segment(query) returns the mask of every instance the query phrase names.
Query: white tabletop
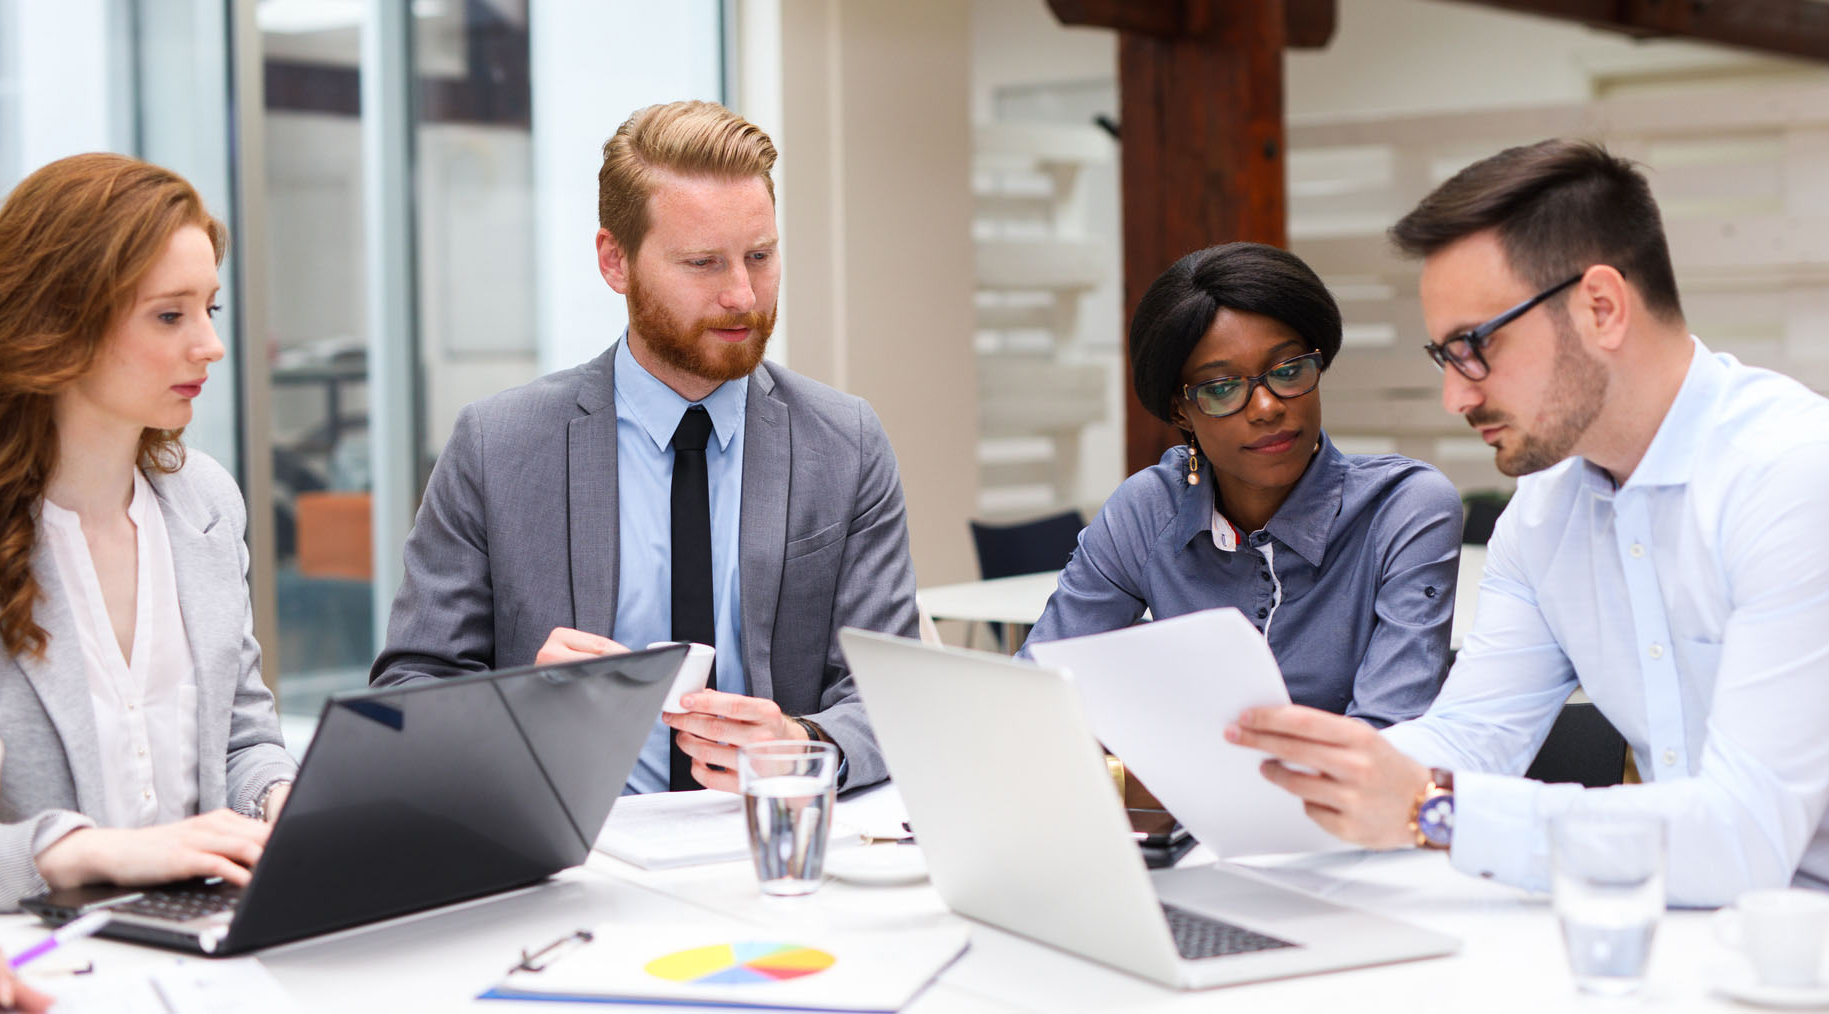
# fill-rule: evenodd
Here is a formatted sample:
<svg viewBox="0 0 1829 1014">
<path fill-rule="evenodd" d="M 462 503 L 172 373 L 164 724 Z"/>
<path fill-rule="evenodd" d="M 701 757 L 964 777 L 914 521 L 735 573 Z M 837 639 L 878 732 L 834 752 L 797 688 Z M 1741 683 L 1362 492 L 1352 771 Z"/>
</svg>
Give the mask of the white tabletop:
<svg viewBox="0 0 1829 1014">
<path fill-rule="evenodd" d="M 934 619 L 1035 625 L 1059 583 L 1059 571 L 1039 573 L 918 589 L 917 596 L 921 610 Z M 1469 544 L 1461 547 L 1456 595 L 1450 635 L 1450 648 L 1458 651 L 1477 611 L 1478 590 L 1487 552 L 1485 545 Z"/>
<path fill-rule="evenodd" d="M 969 923 L 972 946 L 907 1008 L 913 1014 L 1029 1011 L 1310 1010 L 1395 1011 L 1620 1009 L 1576 993 L 1568 974 L 1556 921 L 1545 899 L 1452 871 L 1444 855 L 1429 852 L 1345 853 L 1264 859 L 1251 863 L 1288 884 L 1458 936 L 1464 948 L 1451 957 L 1197 992 L 1177 992 L 981 924 Z M 764 899 L 746 861 L 649 872 L 594 852 L 588 863 L 534 889 L 263 951 L 258 958 L 304 1011 L 553 1011 L 553 1006 L 473 999 L 503 976 L 524 947 L 536 948 L 572 930 L 607 921 L 739 921 L 781 930 L 894 929 L 957 921 L 931 886 L 863 887 L 832 881 L 805 899 Z M 1740 1009 L 1709 990 L 1714 977 L 1740 961 L 1715 941 L 1705 912 L 1671 912 L 1660 925 L 1645 989 L 1628 1007 L 1655 1010 Z M 98 974 L 127 975 L 177 960 L 166 951 L 88 939 L 39 964 L 92 959 Z M 0 916 L 0 944 L 15 952 L 40 934 L 25 916 Z M 847 803 L 854 824 L 877 827 L 882 814 L 900 812 L 893 791 L 865 797 L 865 820 Z M 62 977 L 33 974 L 39 985 L 55 990 Z M 834 847 L 910 848 L 834 842 Z"/>
</svg>

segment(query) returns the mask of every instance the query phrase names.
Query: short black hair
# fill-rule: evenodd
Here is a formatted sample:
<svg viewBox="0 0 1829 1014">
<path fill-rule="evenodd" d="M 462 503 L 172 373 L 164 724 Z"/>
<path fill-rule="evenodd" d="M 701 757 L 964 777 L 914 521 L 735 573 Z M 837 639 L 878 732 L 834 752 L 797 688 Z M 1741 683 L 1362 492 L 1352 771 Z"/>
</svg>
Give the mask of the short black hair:
<svg viewBox="0 0 1829 1014">
<path fill-rule="evenodd" d="M 1405 254 L 1423 259 L 1472 234 L 1494 229 L 1513 271 L 1532 288 L 1547 288 L 1598 263 L 1613 266 L 1635 287 L 1652 313 L 1666 320 L 1680 319 L 1682 312 L 1661 217 L 1646 180 L 1632 161 L 1612 155 L 1596 142 L 1556 138 L 1507 149 L 1464 168 L 1434 190 L 1388 231 L 1395 245 Z"/>
<path fill-rule="evenodd" d="M 1182 368 L 1222 308 L 1269 317 L 1290 328 L 1308 347 L 1320 351 L 1324 371 L 1332 362 L 1341 345 L 1342 318 L 1336 301 L 1318 276 L 1304 261 L 1283 249 L 1259 243 L 1235 242 L 1198 250 L 1179 259 L 1150 285 L 1133 313 L 1128 344 L 1134 392 L 1144 408 L 1163 421 L 1174 424 L 1172 409 L 1180 393 Z"/>
</svg>

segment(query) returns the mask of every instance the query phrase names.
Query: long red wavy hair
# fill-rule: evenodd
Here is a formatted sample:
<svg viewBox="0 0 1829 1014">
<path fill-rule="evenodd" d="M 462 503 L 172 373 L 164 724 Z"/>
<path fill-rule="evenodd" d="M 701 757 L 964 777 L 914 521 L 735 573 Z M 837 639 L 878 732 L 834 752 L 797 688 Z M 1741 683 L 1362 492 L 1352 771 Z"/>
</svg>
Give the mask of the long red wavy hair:
<svg viewBox="0 0 1829 1014">
<path fill-rule="evenodd" d="M 32 615 L 41 590 L 31 565 L 42 495 L 57 461 L 58 442 L 53 409 L 56 395 L 92 368 L 116 320 L 133 301 L 140 282 L 164 253 L 172 236 L 184 226 L 199 226 L 209 235 L 219 264 L 228 241 L 225 227 L 208 213 L 193 186 L 173 172 L 130 157 L 96 153 L 69 157 L 50 163 L 24 179 L 0 207 L 0 641 L 9 654 L 43 655 L 49 636 Z M 182 465 L 181 430 L 145 430 L 139 443 L 140 467 L 169 473 Z"/>
</svg>

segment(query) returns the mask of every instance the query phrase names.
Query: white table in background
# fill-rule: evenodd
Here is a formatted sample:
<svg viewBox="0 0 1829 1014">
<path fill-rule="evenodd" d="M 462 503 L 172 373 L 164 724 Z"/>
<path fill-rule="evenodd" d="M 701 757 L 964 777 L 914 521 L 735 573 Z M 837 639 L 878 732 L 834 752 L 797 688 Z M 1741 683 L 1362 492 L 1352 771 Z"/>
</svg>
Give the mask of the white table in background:
<svg viewBox="0 0 1829 1014">
<path fill-rule="evenodd" d="M 1059 571 L 1039 573 L 926 588 L 916 591 L 920 609 L 935 620 L 946 620 L 1011 624 L 1021 627 L 1024 633 L 1037 622 L 1058 585 Z M 1468 544 L 1461 547 L 1453 617 L 1451 622 L 1450 647 L 1458 651 L 1477 611 L 1478 590 L 1487 552 L 1485 545 Z"/>
</svg>

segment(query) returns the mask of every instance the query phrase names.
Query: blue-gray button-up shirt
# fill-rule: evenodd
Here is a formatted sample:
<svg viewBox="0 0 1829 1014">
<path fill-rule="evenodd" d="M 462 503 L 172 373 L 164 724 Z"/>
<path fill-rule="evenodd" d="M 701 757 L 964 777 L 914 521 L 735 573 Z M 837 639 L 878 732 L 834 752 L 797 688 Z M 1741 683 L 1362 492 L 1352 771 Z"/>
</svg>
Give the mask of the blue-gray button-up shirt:
<svg viewBox="0 0 1829 1014">
<path fill-rule="evenodd" d="M 1357 717 L 1379 727 L 1420 715 L 1437 695 L 1447 666 L 1461 527 L 1461 502 L 1448 479 L 1429 465 L 1398 455 L 1344 455 L 1323 435 L 1320 449 L 1287 499 L 1261 531 L 1238 534 L 1215 510 L 1211 464 L 1202 463 L 1202 484 L 1187 484 L 1187 448 L 1171 448 L 1157 464 L 1126 479 L 1085 531 L 1029 641 L 1035 643 L 1129 626 L 1147 609 L 1156 619 L 1232 605 L 1264 631 L 1295 703 Z M 1188 660 L 1224 678 L 1226 661 L 1189 645 Z"/>
</svg>

